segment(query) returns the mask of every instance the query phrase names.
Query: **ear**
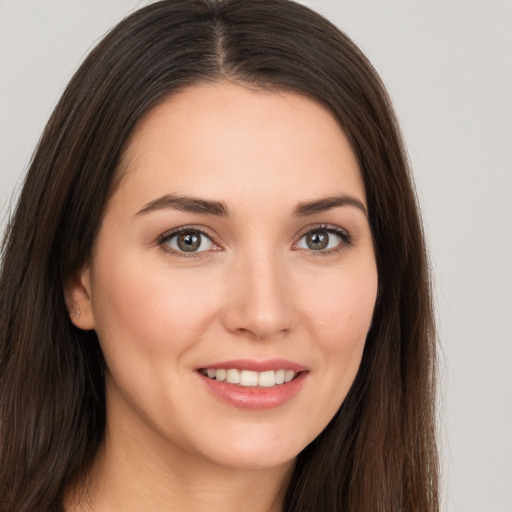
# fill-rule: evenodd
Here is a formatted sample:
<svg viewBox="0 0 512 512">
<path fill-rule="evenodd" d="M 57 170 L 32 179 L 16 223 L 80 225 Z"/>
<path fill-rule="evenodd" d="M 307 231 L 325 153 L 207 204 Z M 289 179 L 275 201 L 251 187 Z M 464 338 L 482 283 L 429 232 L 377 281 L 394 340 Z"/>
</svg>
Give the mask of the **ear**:
<svg viewBox="0 0 512 512">
<path fill-rule="evenodd" d="M 90 268 L 88 265 L 70 277 L 64 287 L 64 293 L 66 305 L 68 310 L 71 322 L 77 327 L 83 330 L 91 330 L 95 328 L 95 323 L 92 304 L 92 293 Z"/>
</svg>

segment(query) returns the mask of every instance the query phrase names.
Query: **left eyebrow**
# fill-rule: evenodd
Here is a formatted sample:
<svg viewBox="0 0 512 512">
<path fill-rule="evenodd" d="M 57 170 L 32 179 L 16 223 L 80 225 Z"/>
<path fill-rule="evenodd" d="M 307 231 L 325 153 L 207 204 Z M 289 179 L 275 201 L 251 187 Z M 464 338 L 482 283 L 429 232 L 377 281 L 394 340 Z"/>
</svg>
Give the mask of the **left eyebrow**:
<svg viewBox="0 0 512 512">
<path fill-rule="evenodd" d="M 367 209 L 360 200 L 352 196 L 346 195 L 341 195 L 339 196 L 335 196 L 323 198 L 308 202 L 299 203 L 294 211 L 294 216 L 302 217 L 324 212 L 337 207 L 348 206 L 354 207 L 362 211 L 366 217 L 368 214 Z"/>
</svg>

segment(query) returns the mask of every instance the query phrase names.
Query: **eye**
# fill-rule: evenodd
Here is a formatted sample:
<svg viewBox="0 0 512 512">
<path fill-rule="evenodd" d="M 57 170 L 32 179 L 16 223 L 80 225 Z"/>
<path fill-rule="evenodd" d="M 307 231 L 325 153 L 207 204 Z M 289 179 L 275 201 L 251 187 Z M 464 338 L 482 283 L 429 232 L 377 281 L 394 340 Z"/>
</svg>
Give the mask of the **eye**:
<svg viewBox="0 0 512 512">
<path fill-rule="evenodd" d="M 308 232 L 301 237 L 297 243 L 296 247 L 300 249 L 304 249 L 317 252 L 330 252 L 333 250 L 340 249 L 345 245 L 350 244 L 350 235 L 339 228 L 332 228 L 317 228 Z"/>
<path fill-rule="evenodd" d="M 165 246 L 179 253 L 196 253 L 211 250 L 214 245 L 212 241 L 207 235 L 196 229 L 187 228 L 182 230 L 165 235 L 159 242 L 161 246 L 165 248 Z"/>
</svg>

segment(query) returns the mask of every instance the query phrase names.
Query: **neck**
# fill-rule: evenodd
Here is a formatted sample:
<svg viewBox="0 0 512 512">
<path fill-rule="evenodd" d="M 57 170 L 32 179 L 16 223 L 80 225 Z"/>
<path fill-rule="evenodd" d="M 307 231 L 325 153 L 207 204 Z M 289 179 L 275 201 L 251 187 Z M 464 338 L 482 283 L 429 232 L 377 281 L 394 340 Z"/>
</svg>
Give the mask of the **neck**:
<svg viewBox="0 0 512 512">
<path fill-rule="evenodd" d="M 219 465 L 172 445 L 166 445 L 154 432 L 130 430 L 106 422 L 108 426 L 104 442 L 96 458 L 95 463 L 87 478 L 68 492 L 64 501 L 65 512 L 110 512 L 117 509 L 126 512 L 145 510 L 160 512 L 183 510 L 190 512 L 229 512 L 243 510 L 249 512 L 281 512 L 284 496 L 293 468 L 293 461 L 272 468 L 236 468 Z"/>
</svg>

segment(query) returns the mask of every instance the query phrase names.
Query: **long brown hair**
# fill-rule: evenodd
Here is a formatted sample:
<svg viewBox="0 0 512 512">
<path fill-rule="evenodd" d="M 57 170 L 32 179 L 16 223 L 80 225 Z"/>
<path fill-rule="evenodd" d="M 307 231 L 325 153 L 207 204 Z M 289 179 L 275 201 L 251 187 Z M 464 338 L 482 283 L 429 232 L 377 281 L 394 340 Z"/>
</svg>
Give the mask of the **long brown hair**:
<svg viewBox="0 0 512 512">
<path fill-rule="evenodd" d="M 379 276 L 379 291 L 372 324 L 357 377 L 345 401 L 325 430 L 299 454 L 283 506 L 286 512 L 438 511 L 438 475 L 434 425 L 435 341 L 427 260 L 417 204 L 399 131 L 388 96 L 374 69 L 355 45 L 331 23 L 304 6 L 285 0 L 164 0 L 141 9 L 117 25 L 89 55 L 71 81 L 49 121 L 35 153 L 16 210 L 6 232 L 0 281 L 0 504 L 1 512 L 59 510 L 64 490 L 84 478 L 103 439 L 105 425 L 104 364 L 96 333 L 78 330 L 70 323 L 63 295 L 63 283 L 89 259 L 107 201 L 116 184 L 116 173 L 125 143 L 141 115 L 173 93 L 197 82 L 228 80 L 274 90 L 294 91 L 320 101 L 337 117 L 358 159 L 364 180 Z"/>
</svg>

